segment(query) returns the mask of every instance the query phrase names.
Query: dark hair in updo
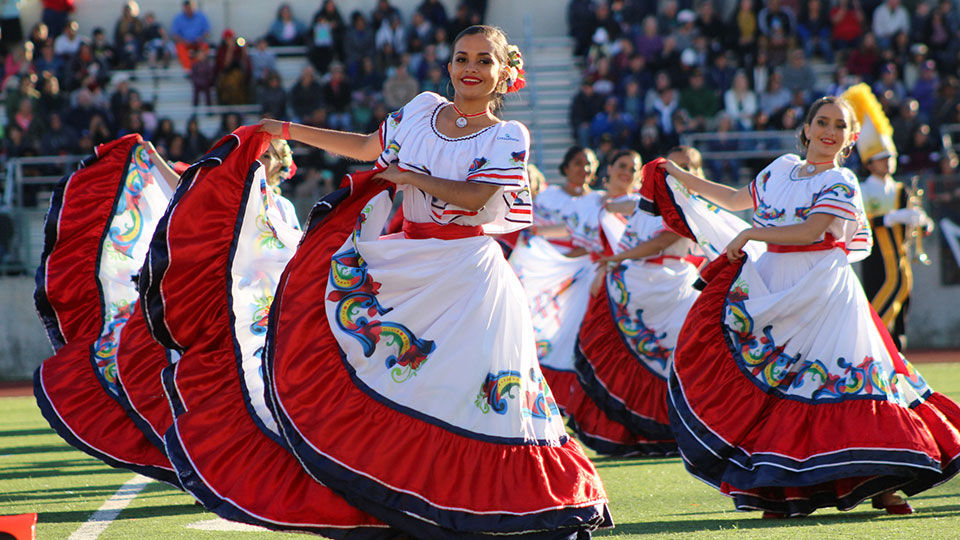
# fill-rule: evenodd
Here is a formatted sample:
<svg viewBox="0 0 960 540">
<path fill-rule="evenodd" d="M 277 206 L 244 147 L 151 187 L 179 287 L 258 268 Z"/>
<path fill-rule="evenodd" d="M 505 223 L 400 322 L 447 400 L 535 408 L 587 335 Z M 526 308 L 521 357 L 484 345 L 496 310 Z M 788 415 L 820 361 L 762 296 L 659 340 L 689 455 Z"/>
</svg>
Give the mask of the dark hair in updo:
<svg viewBox="0 0 960 540">
<path fill-rule="evenodd" d="M 457 34 L 453 42 L 454 46 L 454 53 L 456 43 L 464 37 L 472 35 L 482 35 L 488 39 L 493 45 L 493 54 L 499 63 L 503 66 L 507 66 L 509 58 L 508 53 L 509 42 L 504 31 L 497 27 L 485 25 L 474 25 L 468 27 Z M 493 100 L 493 110 L 497 110 L 501 107 L 503 99 L 503 94 L 495 91 L 495 96 Z"/>
</svg>

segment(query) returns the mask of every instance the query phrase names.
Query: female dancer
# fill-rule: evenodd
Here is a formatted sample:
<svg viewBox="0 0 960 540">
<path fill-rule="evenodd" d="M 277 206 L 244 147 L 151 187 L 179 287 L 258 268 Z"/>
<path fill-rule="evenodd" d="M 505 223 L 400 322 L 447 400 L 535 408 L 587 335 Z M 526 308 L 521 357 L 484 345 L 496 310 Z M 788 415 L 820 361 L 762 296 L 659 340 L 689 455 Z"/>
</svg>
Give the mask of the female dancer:
<svg viewBox="0 0 960 540">
<path fill-rule="evenodd" d="M 579 335 L 576 365 L 582 390 L 610 419 L 623 425 L 635 437 L 634 451 L 650 454 L 675 451 L 675 445 L 667 414 L 666 397 L 666 381 L 678 333 L 689 308 L 699 293 L 692 286 L 697 278 L 696 266 L 691 262 L 692 241 L 664 228 L 662 218 L 649 215 L 631 204 L 633 210 L 615 253 L 599 260 L 602 265 L 597 285 L 603 292 L 593 298 Z M 699 152 L 689 147 L 676 147 L 667 156 L 684 169 L 702 175 Z"/>
<path fill-rule="evenodd" d="M 264 120 L 261 129 L 356 159 L 378 161 L 379 171 L 348 177 L 348 186 L 318 204 L 298 251 L 286 267 L 271 309 L 265 364 L 273 407 L 286 440 L 309 472 L 358 507 L 419 538 L 514 534 L 537 538 L 575 537 L 610 522 L 603 488 L 596 470 L 567 434 L 538 365 L 532 324 L 521 285 L 489 233 L 504 233 L 529 225 L 532 215 L 525 173 L 529 136 L 523 124 L 500 121 L 492 111 L 503 94 L 520 86 L 520 56 L 498 29 L 474 25 L 457 36 L 449 68 L 456 97 L 452 103 L 435 94 L 425 92 L 388 117 L 377 134 L 361 135 Z M 404 233 L 380 238 L 391 204 L 387 183 L 369 181 L 375 176 L 403 191 Z"/>
<path fill-rule="evenodd" d="M 707 266 L 700 277 L 708 283 L 690 310 L 679 338 L 669 384 L 670 418 L 688 471 L 735 499 L 738 510 L 763 509 L 767 518 L 809 514 L 819 507 L 852 508 L 866 498 L 874 497 L 874 505 L 893 513 L 911 513 L 911 507 L 892 492 L 898 488 L 912 494 L 949 479 L 957 472 L 960 449 L 960 409 L 952 400 L 934 392 L 894 347 L 888 332 L 872 310 L 849 263 L 868 253 L 871 243 L 858 183 L 852 172 L 836 164 L 854 142 L 858 120 L 842 99 L 825 96 L 809 107 L 800 136 L 806 158 L 790 154 L 777 158 L 745 188 L 735 189 L 700 178 L 665 160 L 661 167 L 691 191 L 731 211 L 754 207 L 753 226 L 738 233 L 727 246 L 725 255 Z M 651 190 L 653 207 L 671 221 L 671 228 L 694 238 L 693 231 L 710 229 L 709 215 L 683 211 L 684 190 L 665 191 L 662 174 Z M 754 242 L 766 243 L 766 252 L 756 256 Z M 855 424 L 854 433 L 842 429 Z"/>
</svg>

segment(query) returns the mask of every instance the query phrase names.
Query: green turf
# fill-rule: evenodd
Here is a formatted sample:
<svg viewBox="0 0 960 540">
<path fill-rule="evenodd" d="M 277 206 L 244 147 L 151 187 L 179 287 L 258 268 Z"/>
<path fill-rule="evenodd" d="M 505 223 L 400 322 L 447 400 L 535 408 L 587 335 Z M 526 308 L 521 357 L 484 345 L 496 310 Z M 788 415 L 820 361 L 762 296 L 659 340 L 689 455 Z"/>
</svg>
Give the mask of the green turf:
<svg viewBox="0 0 960 540">
<path fill-rule="evenodd" d="M 733 512 L 730 500 L 686 474 L 678 458 L 644 459 L 618 459 L 600 458 L 595 461 L 605 481 L 617 527 L 597 534 L 609 538 L 774 539 L 960 539 L 960 478 L 910 498 L 917 512 L 911 516 L 886 516 L 864 504 L 852 511 L 821 510 L 804 519 L 761 520 L 758 513 Z M 110 468 L 68 446 L 48 428 L 31 398 L 1 398 L 0 403 L 0 514 L 39 512 L 38 539 L 65 539 L 126 481 L 133 477 L 133 473 Z M 212 532 L 186 528 L 191 524 L 216 518 L 193 504 L 191 497 L 156 482 L 150 484 L 99 537 L 105 540 L 116 539 L 156 540 L 175 539 L 220 539 L 280 537 L 272 532 Z M 933 387 L 960 402 L 960 364 L 927 364 L 919 368 Z M 281 538 L 308 538 L 304 535 L 285 535 Z"/>
</svg>

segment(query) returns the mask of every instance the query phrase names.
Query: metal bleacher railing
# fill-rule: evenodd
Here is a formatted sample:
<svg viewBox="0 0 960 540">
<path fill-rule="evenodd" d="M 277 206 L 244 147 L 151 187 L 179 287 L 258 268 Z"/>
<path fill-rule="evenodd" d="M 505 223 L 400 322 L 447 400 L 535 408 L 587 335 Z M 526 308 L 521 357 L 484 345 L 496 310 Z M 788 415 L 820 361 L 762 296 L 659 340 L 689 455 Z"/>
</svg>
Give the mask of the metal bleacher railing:
<svg viewBox="0 0 960 540">
<path fill-rule="evenodd" d="M 46 156 L 15 158 L 6 161 L 3 182 L 3 195 L 0 213 L 7 214 L 11 230 L 9 239 L 0 238 L 0 274 L 7 275 L 28 274 L 38 266 L 42 252 L 44 222 L 53 188 L 63 176 L 73 173 L 84 156 L 69 155 L 65 156 Z"/>
</svg>

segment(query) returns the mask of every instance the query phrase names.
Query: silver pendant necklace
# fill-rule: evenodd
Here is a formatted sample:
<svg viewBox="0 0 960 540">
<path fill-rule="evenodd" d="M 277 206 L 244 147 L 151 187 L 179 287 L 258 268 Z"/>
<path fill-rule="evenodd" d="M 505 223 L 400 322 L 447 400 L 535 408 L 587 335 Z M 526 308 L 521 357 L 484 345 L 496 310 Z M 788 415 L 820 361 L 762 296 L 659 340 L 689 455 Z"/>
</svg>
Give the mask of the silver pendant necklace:
<svg viewBox="0 0 960 540">
<path fill-rule="evenodd" d="M 466 127 L 468 122 L 466 117 L 462 116 L 460 116 L 456 119 L 455 124 L 460 128 L 464 128 Z"/>
<path fill-rule="evenodd" d="M 466 114 L 459 110 L 455 103 L 451 103 L 455 111 L 459 116 L 455 121 L 455 125 L 459 128 L 465 128 L 468 124 L 468 118 L 471 118 L 481 116 L 487 114 L 488 110 L 486 109 L 478 113 L 470 114 Z"/>
</svg>

